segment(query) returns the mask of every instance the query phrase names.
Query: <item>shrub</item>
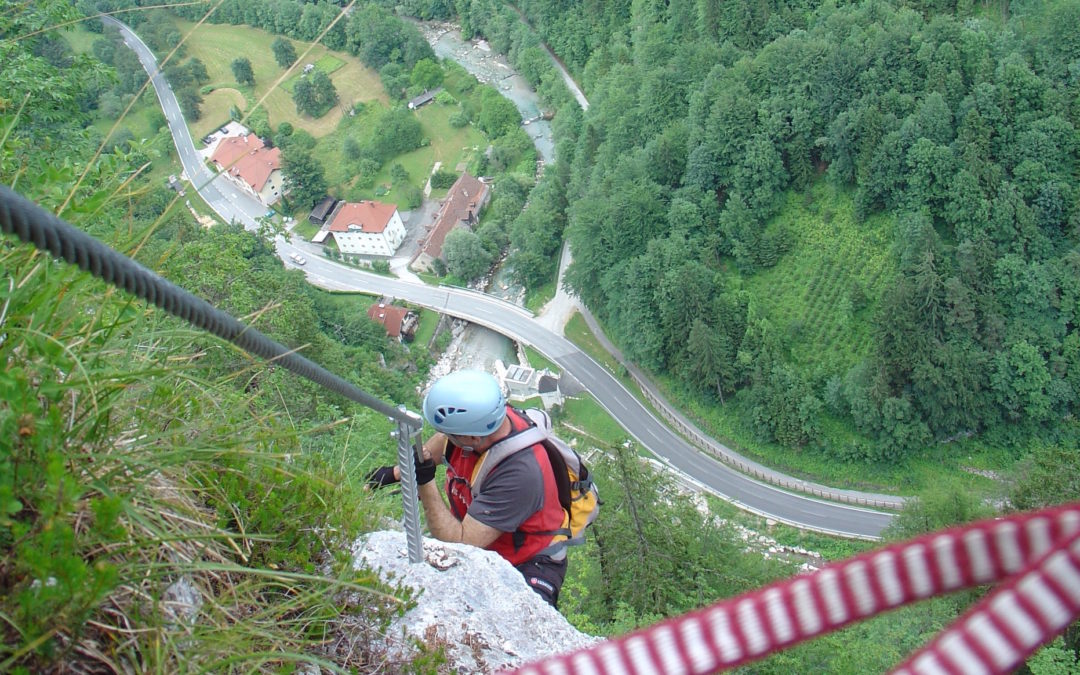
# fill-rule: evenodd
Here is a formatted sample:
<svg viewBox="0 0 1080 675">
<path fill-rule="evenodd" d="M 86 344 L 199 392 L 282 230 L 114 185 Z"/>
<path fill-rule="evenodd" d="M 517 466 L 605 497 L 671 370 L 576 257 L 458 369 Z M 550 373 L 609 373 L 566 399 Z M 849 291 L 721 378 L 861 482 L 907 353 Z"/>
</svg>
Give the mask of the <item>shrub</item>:
<svg viewBox="0 0 1080 675">
<path fill-rule="evenodd" d="M 423 203 L 423 194 L 419 187 L 409 184 L 407 184 L 401 187 L 402 202 L 406 210 L 410 210 L 418 208 Z"/>
<path fill-rule="evenodd" d="M 455 173 L 440 169 L 432 174 L 430 179 L 431 187 L 434 189 L 448 189 L 455 183 L 458 177 Z"/>
</svg>

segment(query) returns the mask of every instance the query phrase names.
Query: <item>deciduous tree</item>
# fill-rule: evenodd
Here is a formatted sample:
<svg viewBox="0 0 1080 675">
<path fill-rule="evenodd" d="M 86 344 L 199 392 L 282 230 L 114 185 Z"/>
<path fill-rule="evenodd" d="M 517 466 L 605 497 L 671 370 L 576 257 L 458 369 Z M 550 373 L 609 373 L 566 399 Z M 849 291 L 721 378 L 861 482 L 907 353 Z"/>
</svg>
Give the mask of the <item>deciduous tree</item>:
<svg viewBox="0 0 1080 675">
<path fill-rule="evenodd" d="M 277 37 L 270 46 L 276 62 L 283 69 L 291 66 L 297 59 L 295 48 L 290 40 L 282 37 Z"/>
<path fill-rule="evenodd" d="M 307 209 L 326 196 L 327 185 L 323 166 L 309 153 L 301 149 L 289 148 L 283 154 L 283 171 L 285 182 L 285 190 L 291 201 L 299 205 L 302 209 Z"/>
<path fill-rule="evenodd" d="M 317 118 L 323 116 L 334 105 L 338 102 L 338 94 L 330 78 L 322 70 L 314 69 L 311 73 L 301 78 L 294 88 L 292 97 L 298 112 Z"/>
<path fill-rule="evenodd" d="M 253 70 L 250 60 L 245 57 L 241 57 L 232 61 L 231 66 L 232 71 L 238 83 L 244 85 L 254 85 L 255 81 Z"/>
<path fill-rule="evenodd" d="M 493 258 L 484 248 L 478 236 L 469 229 L 460 227 L 454 229 L 447 235 L 444 243 L 443 250 L 448 272 L 463 279 L 470 281 L 478 278 L 489 272 Z"/>
</svg>

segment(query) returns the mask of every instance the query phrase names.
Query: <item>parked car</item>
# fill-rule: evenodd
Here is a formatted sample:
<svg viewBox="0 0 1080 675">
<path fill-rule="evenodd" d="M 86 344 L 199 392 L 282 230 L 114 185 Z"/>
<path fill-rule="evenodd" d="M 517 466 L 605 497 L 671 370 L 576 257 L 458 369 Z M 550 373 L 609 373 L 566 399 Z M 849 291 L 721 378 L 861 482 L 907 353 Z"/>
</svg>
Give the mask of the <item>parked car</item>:
<svg viewBox="0 0 1080 675">
<path fill-rule="evenodd" d="M 298 265 L 302 265 L 306 264 L 306 259 L 298 254 L 293 252 L 289 257 L 294 263 Z"/>
</svg>

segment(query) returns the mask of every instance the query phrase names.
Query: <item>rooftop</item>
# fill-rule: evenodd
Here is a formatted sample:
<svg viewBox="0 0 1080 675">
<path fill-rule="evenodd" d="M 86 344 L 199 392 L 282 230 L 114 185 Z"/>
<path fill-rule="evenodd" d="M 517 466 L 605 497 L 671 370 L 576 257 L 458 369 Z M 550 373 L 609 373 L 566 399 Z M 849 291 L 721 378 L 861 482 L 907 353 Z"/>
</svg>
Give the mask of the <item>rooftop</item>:
<svg viewBox="0 0 1080 675">
<path fill-rule="evenodd" d="M 340 232 L 361 231 L 367 233 L 380 233 L 384 231 L 397 209 L 396 204 L 389 204 L 373 201 L 362 201 L 355 203 L 350 202 L 341 205 L 331 222 L 328 229 L 333 232 Z"/>
<path fill-rule="evenodd" d="M 281 151 L 277 148 L 267 149 L 263 141 L 253 133 L 241 136 L 231 136 L 221 140 L 213 154 L 212 161 L 231 176 L 241 179 L 256 191 L 262 190 L 273 171 L 281 169 Z"/>
<path fill-rule="evenodd" d="M 470 223 L 475 221 L 487 196 L 488 186 L 467 173 L 463 173 L 450 189 L 439 212 L 434 226 L 423 243 L 420 250 L 432 258 L 440 258 L 443 244 L 448 233 L 461 222 Z"/>
</svg>

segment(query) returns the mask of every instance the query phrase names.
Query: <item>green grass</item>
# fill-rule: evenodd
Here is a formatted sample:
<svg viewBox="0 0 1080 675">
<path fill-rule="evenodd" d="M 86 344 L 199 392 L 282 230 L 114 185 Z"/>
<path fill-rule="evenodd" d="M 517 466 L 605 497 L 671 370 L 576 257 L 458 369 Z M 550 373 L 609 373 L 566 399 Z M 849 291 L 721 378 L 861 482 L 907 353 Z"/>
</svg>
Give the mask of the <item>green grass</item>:
<svg viewBox="0 0 1080 675">
<path fill-rule="evenodd" d="M 104 37 L 102 33 L 95 33 L 88 30 L 81 24 L 77 24 L 73 26 L 65 29 L 61 33 L 62 36 L 76 54 L 91 54 L 93 42 Z"/>
<path fill-rule="evenodd" d="M 584 394 L 578 397 L 566 399 L 562 406 L 559 421 L 565 424 L 569 424 L 578 429 L 586 430 L 588 441 L 606 446 L 612 446 L 620 444 L 630 437 L 627 433 L 595 400 L 591 395 Z M 582 435 L 575 431 L 573 435 Z"/>
<path fill-rule="evenodd" d="M 557 279 L 553 279 L 535 288 L 528 289 L 525 299 L 525 307 L 534 313 L 538 313 L 549 301 L 555 297 L 557 289 Z"/>
<path fill-rule="evenodd" d="M 872 341 L 870 321 L 880 296 L 895 274 L 890 248 L 893 236 L 891 218 L 883 215 L 875 216 L 860 224 L 853 219 L 853 203 L 849 194 L 837 191 L 823 179 L 809 191 L 812 201 L 790 192 L 785 206 L 769 228 L 782 228 L 788 233 L 791 249 L 776 266 L 743 279 L 743 287 L 752 295 L 752 313 L 767 319 L 789 337 L 793 362 L 806 373 L 825 372 L 842 374 L 868 355 Z"/>
<path fill-rule="evenodd" d="M 329 73 L 341 100 L 341 106 L 336 106 L 321 118 L 315 119 L 298 114 L 289 92 L 277 83 L 285 72 L 274 60 L 271 45 L 276 36 L 247 26 L 204 24 L 193 32 L 194 24 L 178 19 L 175 25 L 187 36 L 188 58 L 197 57 L 206 65 L 211 85 L 217 89 L 205 98 L 203 120 L 190 124 L 193 137 L 200 138 L 222 124 L 222 111 L 227 119 L 228 107 L 237 101 L 235 94 L 218 92 L 231 90 L 243 96 L 245 113 L 249 113 L 260 99 L 273 128 L 285 121 L 320 138 L 332 132 L 344 116 L 342 109 L 358 102 L 388 101 L 377 74 L 351 55 L 331 52 L 321 45 L 292 41 L 299 58 L 293 72 L 299 72 L 305 63 L 312 63 Z M 254 89 L 237 86 L 231 70 L 231 62 L 240 56 L 250 59 L 255 77 Z M 303 56 L 310 46 L 311 52 Z"/>
<path fill-rule="evenodd" d="M 426 106 L 413 113 L 420 123 L 424 139 L 429 140 L 427 145 L 395 157 L 384 163 L 370 187 L 364 187 L 357 184 L 354 164 L 344 153 L 345 138 L 353 137 L 362 144 L 379 131 L 379 119 L 388 109 L 387 104 L 369 103 L 360 114 L 345 119 L 337 129 L 320 140 L 316 150 L 327 170 L 326 178 L 329 184 L 342 186 L 349 199 L 370 199 L 397 204 L 404 211 L 403 185 L 394 184 L 390 176 L 391 166 L 400 163 L 409 175 L 408 184 L 420 189 L 425 184 L 436 162 L 441 162 L 443 167 L 452 170 L 460 163 L 467 163 L 472 156 L 487 146 L 486 137 L 472 126 L 456 129 L 450 126 L 448 120 L 455 107 L 435 104 Z M 390 187 L 386 194 L 378 194 L 380 187 Z M 433 192 L 432 197 L 437 198 L 438 192 Z"/>
<path fill-rule="evenodd" d="M 259 664 L 269 653 L 282 660 L 313 660 L 321 635 L 334 631 L 341 591 L 360 591 L 365 613 L 398 604 L 385 596 L 372 575 L 355 572 L 346 554 L 323 560 L 327 534 L 341 547 L 376 524 L 381 510 L 358 485 L 355 451 L 325 443 L 326 430 L 303 429 L 281 409 L 268 414 L 241 385 L 258 372 L 269 392 L 276 377 L 261 363 L 248 372 L 217 373 L 204 358 L 208 337 L 120 294 L 105 292 L 100 282 L 70 265 L 44 266 L 29 245 L 11 245 L 4 253 L 5 268 L 23 283 L 13 287 L 5 306 L 7 339 L 0 344 L 0 357 L 7 366 L 0 379 L 6 393 L 0 411 L 6 444 L 0 444 L 0 461 L 10 472 L 0 486 L 9 502 L 17 495 L 20 508 L 6 511 L 5 533 L 18 532 L 4 554 L 9 573 L 0 584 L 0 609 L 11 632 L 0 657 L 16 673 L 75 669 L 171 672 L 190 669 L 223 672 L 225 662 Z M 162 591 L 175 579 L 184 579 L 201 602 L 196 623 L 170 620 Z M 350 419 L 353 447 L 367 448 L 390 431 L 384 417 L 367 410 Z M 29 581 L 54 578 L 55 591 L 31 593 Z"/>
<path fill-rule="evenodd" d="M 413 344 L 426 347 L 431 342 L 440 319 L 440 314 L 434 311 L 425 309 L 419 310 L 419 320 L 417 328 L 414 334 L 414 340 Z"/>
<path fill-rule="evenodd" d="M 446 283 L 447 277 L 440 277 L 434 274 L 425 272 L 415 272 L 420 279 L 426 284 L 436 286 Z"/>
<path fill-rule="evenodd" d="M 624 369 L 612 355 L 606 351 L 589 328 L 581 314 L 576 311 L 566 324 L 565 331 L 565 336 L 583 351 L 618 377 L 626 385 L 633 387 L 632 381 L 628 376 L 623 375 Z"/>
<path fill-rule="evenodd" d="M 530 366 L 536 369 L 547 369 L 554 373 L 561 373 L 561 368 L 554 363 L 543 356 L 540 352 L 529 346 L 525 346 L 524 350 L 528 359 Z"/>
<path fill-rule="evenodd" d="M 316 70 L 319 70 L 329 75 L 344 66 L 346 62 L 330 54 L 326 54 L 312 64 Z M 283 81 L 279 86 L 291 95 L 295 90 L 296 85 L 304 75 L 302 67 L 293 71 L 296 74 Z"/>
<path fill-rule="evenodd" d="M 314 64 L 315 68 L 322 71 L 328 75 L 330 75 L 346 65 L 347 62 L 331 54 L 325 54 L 319 58 Z"/>
<path fill-rule="evenodd" d="M 320 227 L 307 219 L 307 214 L 303 213 L 298 213 L 296 223 L 291 231 L 293 236 L 304 241 L 308 241 L 320 231 Z"/>
</svg>

